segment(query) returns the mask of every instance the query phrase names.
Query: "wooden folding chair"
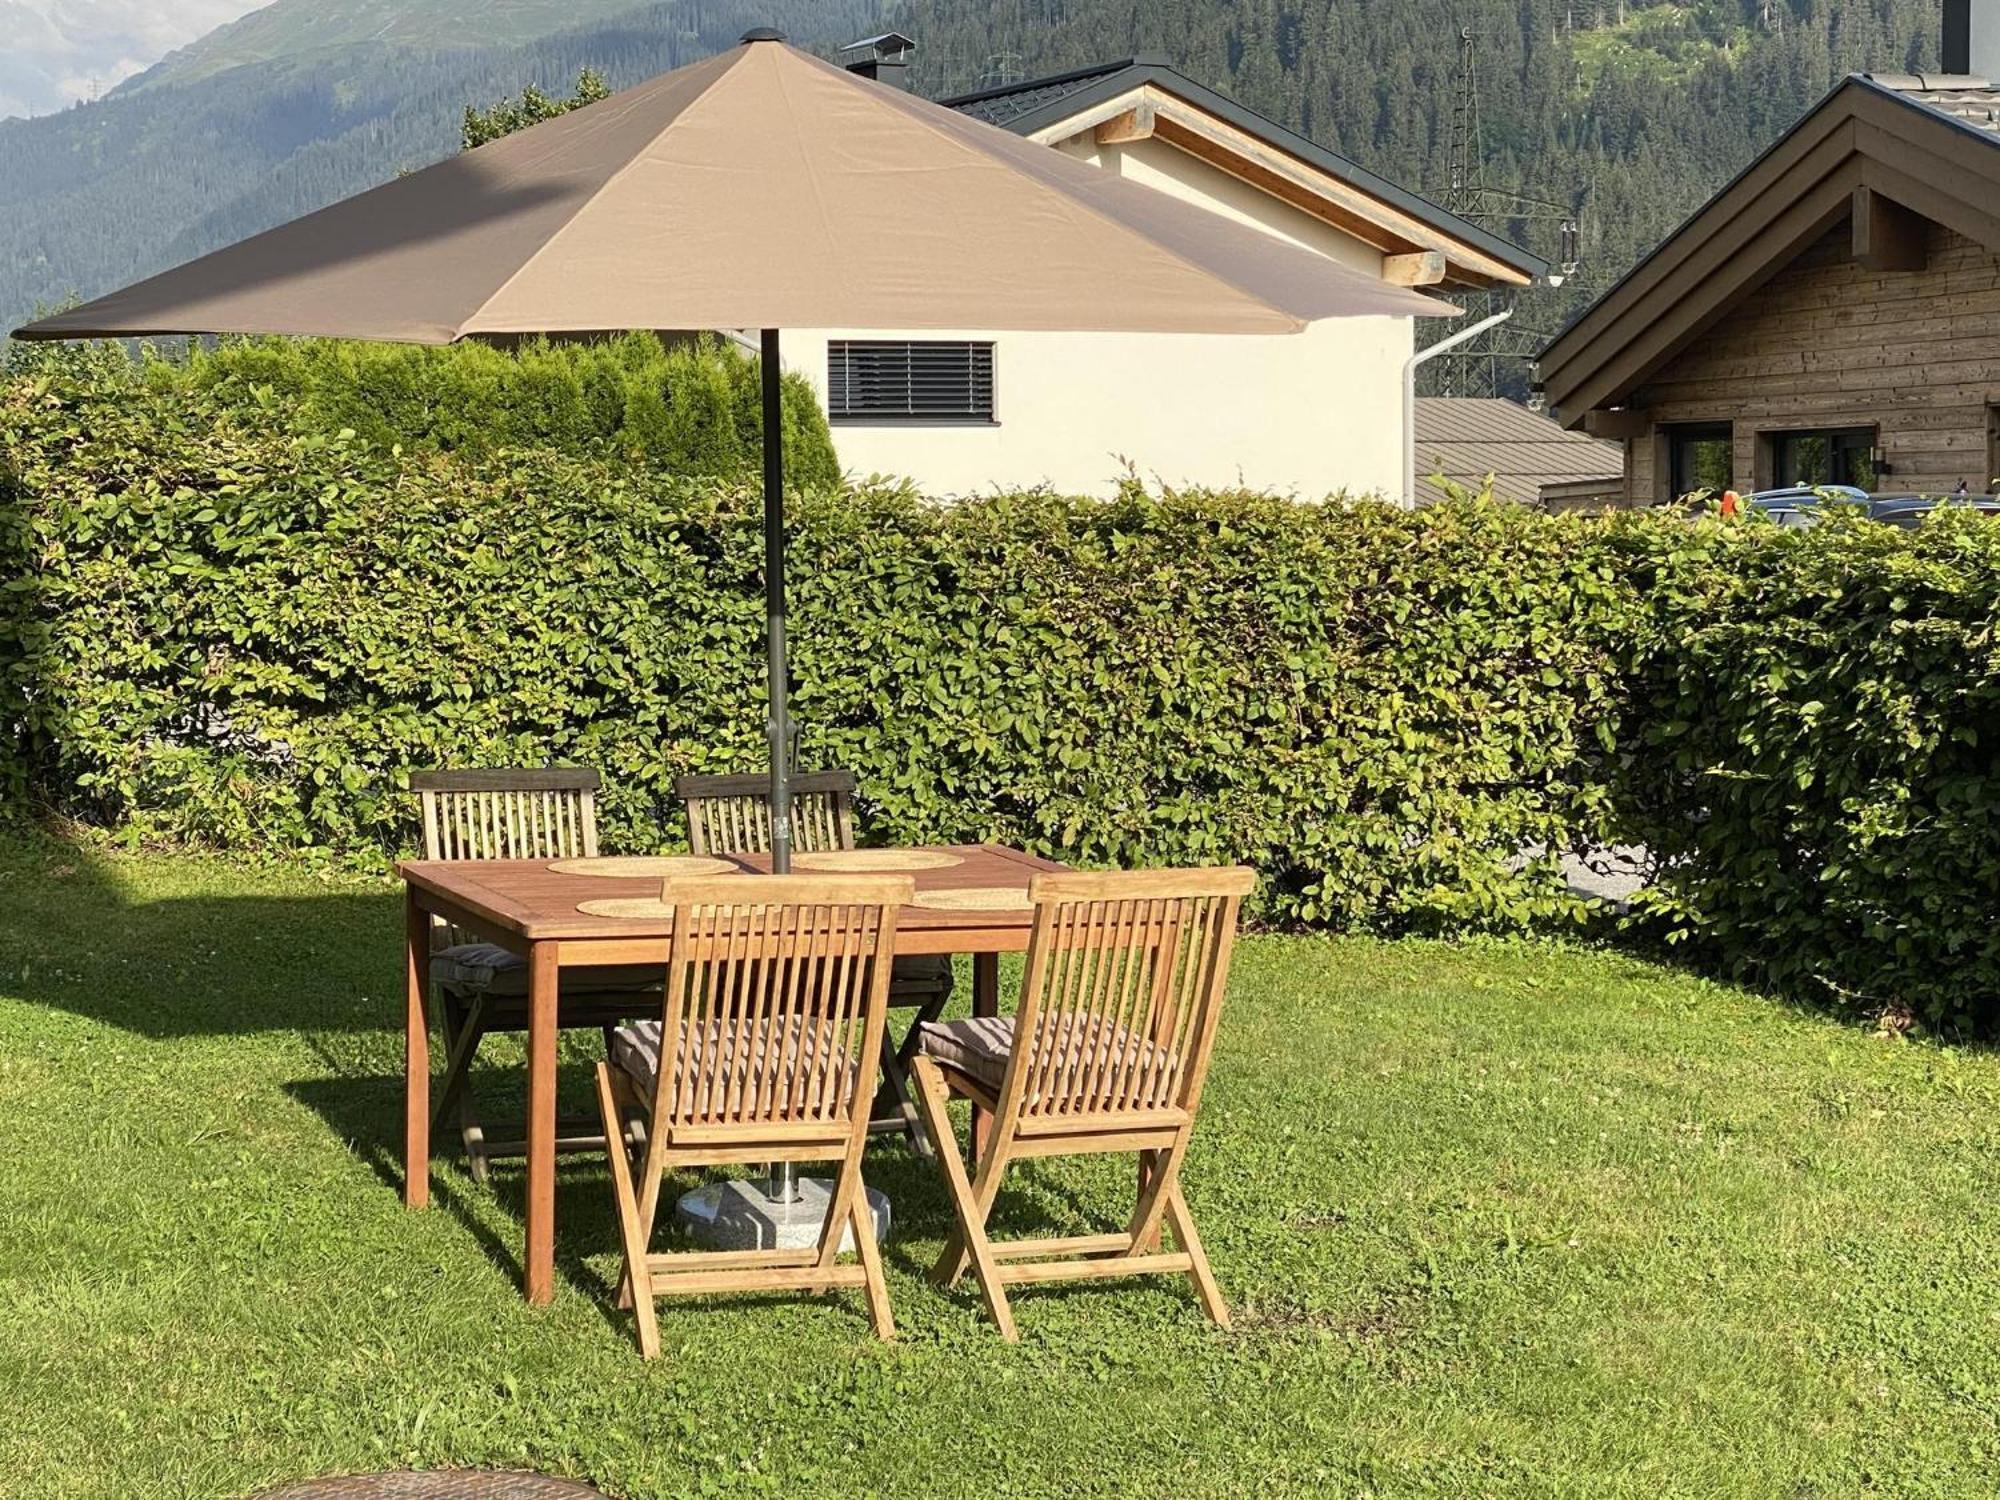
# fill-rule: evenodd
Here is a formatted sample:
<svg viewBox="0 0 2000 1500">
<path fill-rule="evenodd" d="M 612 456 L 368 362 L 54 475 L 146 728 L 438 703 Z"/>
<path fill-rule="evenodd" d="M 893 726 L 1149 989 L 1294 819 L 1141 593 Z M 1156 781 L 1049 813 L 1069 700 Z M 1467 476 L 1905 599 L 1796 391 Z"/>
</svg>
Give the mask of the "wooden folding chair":
<svg viewBox="0 0 2000 1500">
<path fill-rule="evenodd" d="M 915 1052 L 919 1026 L 940 1016 L 954 988 L 950 955 L 912 955 L 897 959 L 892 970 L 890 1005 L 896 1008 L 915 1008 L 917 1014 L 899 1039 L 892 1030 L 885 1031 L 882 1058 L 883 1087 L 872 1109 L 871 1131 L 903 1134 L 920 1155 L 929 1155 L 929 1143 L 920 1123 L 908 1069 Z M 686 807 L 691 851 L 700 854 L 768 852 L 772 841 L 768 774 L 746 775 L 685 776 L 677 779 L 676 792 Z M 799 852 L 841 851 L 855 848 L 853 804 L 857 783 L 850 771 L 830 770 L 801 773 L 792 778 L 794 849 Z"/>
<path fill-rule="evenodd" d="M 1230 1319 L 1178 1182 L 1210 1060 L 1241 902 L 1256 880 L 1248 868 L 1039 875 L 1029 889 L 1035 908 L 1018 1014 L 925 1025 L 913 1067 L 925 1116 L 953 1201 L 958 1224 L 932 1274 L 946 1288 L 972 1267 L 990 1317 L 1009 1341 L 1018 1337 L 1005 1289 L 1014 1284 L 1164 1273 L 1187 1273 L 1207 1315 L 1225 1327 Z M 1137 1152 L 1140 1163 L 1138 1203 L 1120 1232 L 996 1243 L 987 1224 L 1006 1168 L 1017 1160 L 1045 1156 Z M 952 1096 L 970 1099 L 994 1118 L 990 1144 L 970 1178 L 953 1136 L 946 1105 Z M 1160 1249 L 1162 1223 L 1172 1230 L 1177 1249 Z"/>
<path fill-rule="evenodd" d="M 424 858 L 442 860 L 593 858 L 598 853 L 595 802 L 600 776 L 588 767 L 415 771 L 408 778 L 421 803 Z M 434 1093 L 433 1133 L 454 1113 L 471 1175 L 484 1182 L 492 1159 L 525 1155 L 525 1128 L 516 1129 L 512 1139 L 490 1139 L 478 1116 L 470 1090 L 470 1069 L 483 1040 L 493 1032 L 527 1031 L 527 969 L 520 955 L 434 920 L 429 974 L 439 999 L 446 1063 L 443 1081 Z M 660 977 L 655 970 L 609 967 L 573 970 L 563 978 L 558 1025 L 609 1032 L 621 1019 L 657 1009 Z M 583 1117 L 558 1121 L 558 1150 L 597 1149 L 601 1144 L 592 1118 Z"/>
<path fill-rule="evenodd" d="M 673 935 L 661 1021 L 621 1027 L 614 1036 L 611 1062 L 598 1066 L 598 1091 L 623 1247 L 624 1291 L 630 1293 L 643 1357 L 659 1353 L 654 1298 L 676 1294 L 863 1286 L 877 1336 L 892 1338 L 894 1327 L 861 1166 L 887 1000 L 887 982 L 899 910 L 915 893 L 908 876 L 789 875 L 669 879 L 662 898 L 672 909 Z M 664 1172 L 676 1168 L 752 1162 L 838 1161 L 825 1224 L 813 1249 L 650 1253 Z M 636 1183 L 621 1124 L 634 1114 L 647 1122 Z M 837 1263 L 843 1232 L 852 1229 L 859 1264 Z"/>
</svg>

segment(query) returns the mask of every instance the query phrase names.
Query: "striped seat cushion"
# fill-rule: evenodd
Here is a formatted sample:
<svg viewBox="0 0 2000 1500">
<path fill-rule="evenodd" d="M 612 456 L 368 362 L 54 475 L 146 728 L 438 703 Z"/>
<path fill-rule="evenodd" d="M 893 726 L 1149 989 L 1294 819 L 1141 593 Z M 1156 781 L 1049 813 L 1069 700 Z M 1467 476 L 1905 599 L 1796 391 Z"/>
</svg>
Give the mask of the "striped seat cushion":
<svg viewBox="0 0 2000 1500">
<path fill-rule="evenodd" d="M 733 1111 L 743 1104 L 746 1087 L 755 1090 L 751 1106 L 768 1105 L 774 1095 L 786 1095 L 800 1068 L 812 1066 L 826 1041 L 827 1027 L 806 1024 L 795 1018 L 776 1033 L 768 1021 L 749 1022 L 725 1032 L 719 1024 L 711 1024 L 702 1043 L 691 1050 L 692 1077 L 676 1081 L 693 1088 L 686 1101 L 690 1109 L 726 1108 Z M 651 1096 L 661 1063 L 662 1021 L 649 1019 L 623 1024 L 611 1033 L 611 1061 L 629 1076 L 643 1096 Z M 680 1113 L 681 1089 L 677 1087 L 669 1101 L 670 1113 Z M 718 1078 L 713 1070 L 720 1065 L 727 1076 Z M 676 1048 L 676 1057 L 689 1049 Z"/>
<path fill-rule="evenodd" d="M 945 1022 L 925 1022 L 918 1028 L 921 1052 L 954 1068 L 991 1091 L 999 1091 L 1015 1041 L 1015 1017 L 973 1017 Z M 1096 1051 L 1097 1059 L 1116 1058 L 1113 1067 L 1159 1075 L 1176 1071 L 1175 1054 L 1104 1020 L 1093 1022 L 1087 1031 L 1097 1039 L 1093 1050 L 1084 1041 L 1085 1030 L 1069 1019 L 1044 1017 L 1036 1051 L 1052 1043 L 1062 1051 L 1064 1065 L 1081 1070 L 1087 1049 Z"/>
</svg>

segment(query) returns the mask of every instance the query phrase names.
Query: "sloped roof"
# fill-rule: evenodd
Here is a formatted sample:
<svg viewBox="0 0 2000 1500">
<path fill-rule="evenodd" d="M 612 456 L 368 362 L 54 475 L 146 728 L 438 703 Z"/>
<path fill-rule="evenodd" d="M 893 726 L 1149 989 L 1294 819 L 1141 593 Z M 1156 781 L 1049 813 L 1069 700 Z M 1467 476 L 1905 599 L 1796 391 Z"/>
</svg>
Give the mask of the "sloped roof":
<svg viewBox="0 0 2000 1500">
<path fill-rule="evenodd" d="M 1971 127 L 1988 131 L 2000 139 L 2000 90 L 1987 79 L 1965 76 L 1870 73 L 1863 76 L 1879 86 L 1896 91 L 1909 101 L 1921 104 Z"/>
<path fill-rule="evenodd" d="M 1097 105 L 1151 84 L 1345 185 L 1380 200 L 1436 232 L 1448 236 L 1502 263 L 1526 281 L 1547 274 L 1547 263 L 1510 242 L 1381 177 L 1182 74 L 1163 54 L 1141 53 L 1128 58 L 940 99 L 941 104 L 1025 136 L 1034 135 Z"/>
<path fill-rule="evenodd" d="M 1874 195 L 2000 251 L 2000 92 L 1986 79 L 1961 76 L 1852 74 L 1546 346 L 1538 359 L 1538 376 L 1552 410 L 1566 427 L 1579 426 L 1591 410 L 1617 406 L 1853 211 L 1856 202 Z"/>
<path fill-rule="evenodd" d="M 1543 484 L 1585 481 L 1615 484 L 1623 475 L 1623 449 L 1617 444 L 1571 432 L 1543 415 L 1506 399 L 1429 397 L 1417 399 L 1415 418 L 1415 465 L 1419 503 L 1432 503 L 1446 498 L 1446 492 L 1431 476 L 1438 474 L 1464 488 L 1478 490 L 1492 473 L 1494 497 L 1529 505 L 1537 504 Z"/>
<path fill-rule="evenodd" d="M 1013 122 L 1083 91 L 1100 79 L 1136 68 L 1166 66 L 1165 58 L 1142 54 L 1134 57 L 1100 64 L 1050 76 L 1007 84 L 938 101 L 994 125 L 1013 128 Z"/>
</svg>

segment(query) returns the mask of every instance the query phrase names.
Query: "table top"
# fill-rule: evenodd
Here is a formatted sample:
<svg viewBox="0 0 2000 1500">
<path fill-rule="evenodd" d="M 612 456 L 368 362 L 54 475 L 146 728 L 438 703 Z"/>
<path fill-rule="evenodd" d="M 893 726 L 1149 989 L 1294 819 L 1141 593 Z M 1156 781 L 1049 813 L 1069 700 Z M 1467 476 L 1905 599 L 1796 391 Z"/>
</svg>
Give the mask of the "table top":
<svg viewBox="0 0 2000 1500">
<path fill-rule="evenodd" d="M 481 919 L 479 924 L 532 942 L 559 938 L 564 941 L 662 939 L 671 935 L 671 922 L 664 915 L 608 918 L 578 911 L 579 903 L 603 899 L 658 896 L 660 881 L 555 872 L 550 861 L 453 861 L 405 860 L 396 869 L 411 888 L 434 899 L 425 905 L 442 905 Z M 1065 866 L 1001 844 L 921 846 L 921 852 L 954 855 L 957 864 L 908 871 L 919 892 L 1004 887 L 1025 891 L 1035 874 L 1064 870 Z M 941 942 L 951 934 L 972 931 L 1000 934 L 1017 930 L 1023 946 L 1033 913 L 1027 910 L 953 909 L 905 906 L 898 917 L 898 930 L 914 939 L 927 932 Z M 768 873 L 769 855 L 719 855 L 748 874 Z"/>
</svg>

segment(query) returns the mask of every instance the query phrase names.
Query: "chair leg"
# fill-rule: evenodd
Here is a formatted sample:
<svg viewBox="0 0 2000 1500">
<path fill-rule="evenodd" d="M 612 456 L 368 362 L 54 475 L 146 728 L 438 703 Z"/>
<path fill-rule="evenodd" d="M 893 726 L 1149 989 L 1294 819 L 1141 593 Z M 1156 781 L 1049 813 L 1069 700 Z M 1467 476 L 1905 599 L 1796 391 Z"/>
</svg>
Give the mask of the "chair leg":
<svg viewBox="0 0 2000 1500">
<path fill-rule="evenodd" d="M 987 1312 L 1005 1340 L 1018 1343 L 1019 1336 L 1003 1286 L 999 1280 L 984 1226 L 992 1198 L 982 1205 L 964 1167 L 950 1124 L 946 1105 L 948 1093 L 942 1076 L 931 1059 L 919 1056 L 912 1066 L 925 1119 L 945 1178 L 959 1226 L 956 1238 L 948 1240 L 932 1278 L 947 1287 L 957 1280 L 965 1258 L 969 1256 Z M 992 1172 L 996 1183 L 1001 1154 L 996 1144 L 981 1169 L 982 1186 Z"/>
<path fill-rule="evenodd" d="M 620 1228 L 624 1262 L 623 1286 L 631 1291 L 639 1350 L 644 1359 L 655 1359 L 660 1351 L 652 1284 L 647 1264 L 647 1238 L 642 1231 L 640 1209 L 619 1127 L 619 1114 L 606 1063 L 597 1067 L 597 1090 L 613 1184 L 614 1204 Z"/>
<path fill-rule="evenodd" d="M 1231 1315 L 1203 1248 L 1179 1186 L 1176 1182 L 1168 1191 L 1164 1213 L 1180 1249 L 1192 1260 L 1190 1275 L 1203 1310 L 1215 1323 L 1224 1328 L 1231 1327 Z"/>
<path fill-rule="evenodd" d="M 941 1015 L 947 995 L 936 996 L 919 1007 L 901 1042 L 896 1042 L 885 1026 L 882 1044 L 882 1082 L 871 1110 L 873 1125 L 895 1120 L 920 1157 L 929 1158 L 931 1147 L 921 1123 L 908 1071 L 909 1065 L 920 1044 L 920 1027 Z"/>
<path fill-rule="evenodd" d="M 1177 1186 L 1178 1170 L 1189 1139 L 1189 1132 L 1184 1126 L 1177 1135 L 1172 1146 L 1141 1154 L 1153 1157 L 1151 1164 L 1143 1167 L 1144 1185 L 1138 1196 L 1127 1231 L 1131 1237 L 1131 1247 L 1127 1254 L 1144 1254 L 1159 1245 L 1161 1224 L 1168 1203 Z"/>
<path fill-rule="evenodd" d="M 1155 1150 L 1140 1151 L 1137 1173 L 1138 1201 L 1142 1203 L 1146 1200 L 1147 1191 L 1152 1178 L 1159 1168 L 1161 1153 Z M 1157 1230 L 1144 1242 L 1133 1245 L 1134 1253 L 1147 1254 L 1157 1253 L 1160 1247 L 1160 1237 Z"/>
<path fill-rule="evenodd" d="M 895 1326 L 884 1275 L 874 1218 L 864 1183 L 853 1196 L 847 1217 L 850 1223 L 866 1278 L 865 1291 L 872 1324 L 878 1338 L 888 1342 L 895 1338 Z"/>
<path fill-rule="evenodd" d="M 477 1014 L 477 1003 L 469 1007 L 450 990 L 441 990 L 435 1013 L 440 1016 L 443 1033 L 445 1063 L 444 1072 L 432 1094 L 432 1126 L 435 1131 L 448 1116 L 455 1112 L 466 1084 L 471 1051 L 476 1049 L 477 1042 L 468 1021 Z"/>
<path fill-rule="evenodd" d="M 434 1099 L 433 1130 L 438 1131 L 446 1119 L 455 1116 L 468 1170 L 475 1181 L 485 1182 L 490 1174 L 484 1132 L 471 1097 L 470 1069 L 485 1035 L 483 999 L 475 996 L 469 1003 L 445 989 L 441 1008 L 448 1047 L 444 1077 Z"/>
</svg>

